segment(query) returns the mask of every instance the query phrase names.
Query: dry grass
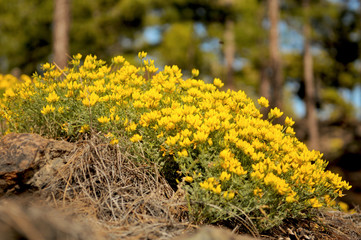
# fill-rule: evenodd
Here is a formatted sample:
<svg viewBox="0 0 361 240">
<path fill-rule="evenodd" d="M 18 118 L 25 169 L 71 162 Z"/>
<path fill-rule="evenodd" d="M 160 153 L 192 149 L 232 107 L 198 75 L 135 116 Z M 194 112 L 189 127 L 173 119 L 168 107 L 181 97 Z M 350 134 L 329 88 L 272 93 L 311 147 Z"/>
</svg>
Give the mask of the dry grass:
<svg viewBox="0 0 361 240">
<path fill-rule="evenodd" d="M 182 190 L 174 191 L 169 185 L 163 176 L 159 174 L 157 167 L 153 164 L 147 163 L 147 159 L 142 155 L 143 160 L 139 162 L 139 154 L 132 154 L 131 145 L 113 146 L 106 144 L 98 137 L 93 137 L 92 139 L 80 141 L 77 148 L 71 155 L 65 167 L 60 170 L 54 180 L 41 192 L 51 198 L 56 206 L 76 209 L 80 213 L 95 217 L 110 235 L 107 237 L 122 239 L 139 239 L 143 236 L 149 239 L 168 239 L 177 235 L 188 228 L 192 228 L 189 222 L 185 198 Z"/>
</svg>

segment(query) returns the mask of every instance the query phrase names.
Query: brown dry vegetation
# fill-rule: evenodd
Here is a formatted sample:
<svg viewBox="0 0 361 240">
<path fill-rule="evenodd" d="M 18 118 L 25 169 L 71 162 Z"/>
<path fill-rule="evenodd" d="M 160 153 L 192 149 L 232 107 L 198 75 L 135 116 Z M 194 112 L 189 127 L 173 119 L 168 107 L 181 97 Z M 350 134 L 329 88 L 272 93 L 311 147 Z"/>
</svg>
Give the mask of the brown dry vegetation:
<svg viewBox="0 0 361 240">
<path fill-rule="evenodd" d="M 109 232 L 114 239 L 139 239 L 146 236 L 151 239 L 162 239 L 171 238 L 190 226 L 187 218 L 187 209 L 184 194 L 181 190 L 174 191 L 163 177 L 159 173 L 157 168 L 151 164 L 147 164 L 145 156 L 140 153 L 144 161 L 139 161 L 126 147 L 112 146 L 103 143 L 100 139 L 93 137 L 92 139 L 78 142 L 78 146 L 68 161 L 66 165 L 46 188 L 42 190 L 42 195 L 53 199 L 55 205 L 70 206 L 87 215 L 96 218 L 102 223 L 106 223 Z"/>
</svg>

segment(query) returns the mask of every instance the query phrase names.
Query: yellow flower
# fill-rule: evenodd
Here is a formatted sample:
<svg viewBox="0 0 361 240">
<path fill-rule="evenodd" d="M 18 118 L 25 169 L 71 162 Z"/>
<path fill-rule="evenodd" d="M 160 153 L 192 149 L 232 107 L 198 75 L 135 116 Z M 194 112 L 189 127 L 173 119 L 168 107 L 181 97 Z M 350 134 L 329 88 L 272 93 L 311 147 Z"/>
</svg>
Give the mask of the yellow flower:
<svg viewBox="0 0 361 240">
<path fill-rule="evenodd" d="M 186 149 L 184 149 L 180 152 L 178 152 L 178 156 L 181 157 L 187 157 L 188 155 L 188 153 Z"/>
<path fill-rule="evenodd" d="M 186 176 L 185 178 L 184 176 L 184 181 L 189 182 L 189 183 L 193 182 L 193 178 L 190 176 Z"/>
<path fill-rule="evenodd" d="M 282 113 L 279 108 L 275 107 L 276 108 L 271 109 L 269 113 L 268 114 L 268 119 L 278 118 L 282 116 L 283 115 L 283 111 Z"/>
<path fill-rule="evenodd" d="M 46 97 L 47 102 L 52 103 L 52 102 L 56 102 L 61 98 L 54 92 L 56 91 L 52 91 L 48 96 L 49 97 Z"/>
<path fill-rule="evenodd" d="M 64 107 L 59 107 L 58 110 L 59 113 L 64 113 Z"/>
<path fill-rule="evenodd" d="M 220 178 L 219 176 L 220 181 L 228 181 L 230 179 L 231 175 L 232 174 L 230 174 L 225 171 L 223 171 L 220 176 Z"/>
<path fill-rule="evenodd" d="M 186 129 L 181 131 L 181 136 L 185 138 L 191 136 L 192 132 L 190 130 Z"/>
<path fill-rule="evenodd" d="M 199 142 L 205 142 L 207 140 L 208 136 L 208 134 L 202 131 L 196 131 L 198 132 L 194 133 L 193 137 L 194 141 Z"/>
<path fill-rule="evenodd" d="M 132 135 L 134 136 L 130 138 L 130 141 L 134 142 L 138 142 L 142 140 L 142 136 L 138 134 L 134 134 L 136 135 Z"/>
<path fill-rule="evenodd" d="M 212 188 L 212 191 L 217 194 L 220 194 L 221 192 L 221 185 L 218 184 L 215 188 Z"/>
<path fill-rule="evenodd" d="M 224 84 L 219 78 L 215 78 L 213 82 L 213 83 L 216 87 L 220 88 L 224 86 Z"/>
<path fill-rule="evenodd" d="M 56 108 L 51 105 L 46 105 L 41 111 L 42 114 L 45 115 L 51 112 L 54 112 L 55 109 Z"/>
<path fill-rule="evenodd" d="M 266 108 L 269 107 L 269 101 L 264 97 L 262 97 L 258 99 L 258 101 L 259 105 Z"/>
<path fill-rule="evenodd" d="M 115 136 L 110 132 L 109 132 L 103 136 L 107 137 L 105 138 L 111 138 Z"/>
<path fill-rule="evenodd" d="M 231 151 L 229 151 L 231 150 L 227 148 L 227 149 L 222 150 L 219 155 L 221 158 L 225 160 L 230 158 L 234 156 L 233 155 Z"/>
<path fill-rule="evenodd" d="M 111 120 L 110 119 L 109 117 L 101 116 L 101 117 L 97 119 L 99 123 L 103 123 L 101 124 L 106 123 L 107 123 Z"/>
<path fill-rule="evenodd" d="M 230 200 L 234 198 L 235 194 L 236 193 L 232 191 L 230 192 L 226 191 L 223 193 L 223 197 L 228 200 Z"/>
<path fill-rule="evenodd" d="M 324 206 L 323 205 L 323 204 L 319 202 L 317 198 L 313 198 L 309 200 L 309 204 L 310 203 L 312 207 L 317 208 Z"/>
<path fill-rule="evenodd" d="M 286 117 L 285 122 L 285 126 L 290 127 L 292 127 L 294 124 L 295 122 L 291 119 L 293 118 Z"/>
<path fill-rule="evenodd" d="M 147 53 L 143 51 L 138 53 L 138 58 L 142 59 L 145 58 L 146 58 L 147 54 Z"/>
<path fill-rule="evenodd" d="M 133 102 L 134 109 L 135 108 L 141 108 L 145 106 L 145 104 L 141 101 L 137 100 Z"/>
<path fill-rule="evenodd" d="M 46 71 L 49 70 L 53 69 L 54 67 L 55 66 L 49 63 L 46 63 L 41 66 L 42 70 Z"/>
<path fill-rule="evenodd" d="M 286 130 L 286 134 L 293 135 L 295 135 L 295 132 L 293 128 L 289 127 L 287 127 Z"/>
<path fill-rule="evenodd" d="M 184 138 L 180 143 L 180 146 L 185 147 L 187 147 L 191 145 L 192 143 L 188 137 Z"/>
<path fill-rule="evenodd" d="M 291 203 L 296 202 L 297 201 L 296 197 L 297 193 L 292 191 L 286 198 L 286 202 Z"/>
<path fill-rule="evenodd" d="M 88 132 L 90 128 L 89 125 L 86 124 L 80 127 L 82 128 L 79 130 L 79 133 L 83 133 Z"/>
<path fill-rule="evenodd" d="M 119 141 L 118 139 L 114 138 L 110 141 L 111 146 L 112 145 L 116 145 Z"/>
<path fill-rule="evenodd" d="M 126 131 L 130 132 L 131 131 L 135 131 L 137 127 L 137 124 L 133 122 L 132 122 L 125 128 L 126 130 Z"/>
<path fill-rule="evenodd" d="M 61 129 L 67 133 L 68 133 L 69 128 L 68 127 L 68 123 L 63 123 L 61 127 Z"/>
<path fill-rule="evenodd" d="M 73 55 L 73 59 L 78 60 L 79 60 L 83 57 L 82 56 L 79 52 L 77 55 Z"/>
<path fill-rule="evenodd" d="M 164 132 L 162 131 L 161 133 L 157 135 L 157 138 L 162 138 L 164 136 Z"/>
<path fill-rule="evenodd" d="M 261 198 L 263 195 L 263 193 L 262 189 L 261 189 L 257 187 L 258 188 L 255 188 L 253 192 L 255 196 L 257 196 Z"/>
<path fill-rule="evenodd" d="M 264 179 L 264 183 L 267 185 L 271 185 L 280 195 L 284 195 L 289 192 L 292 192 L 292 190 L 285 180 L 277 176 L 272 173 L 268 173 L 265 177 Z"/>
<path fill-rule="evenodd" d="M 172 146 L 176 145 L 177 142 L 180 138 L 180 134 L 177 134 L 177 135 L 173 137 L 171 136 L 167 137 L 167 141 L 166 139 L 165 144 L 169 145 L 167 146 Z"/>
<path fill-rule="evenodd" d="M 205 181 L 200 183 L 199 182 L 200 187 L 206 190 L 210 190 L 214 188 L 213 185 L 213 183 L 211 182 Z"/>
<path fill-rule="evenodd" d="M 198 77 L 199 73 L 199 70 L 197 69 L 192 69 L 192 77 L 194 78 Z"/>
<path fill-rule="evenodd" d="M 98 102 L 99 98 L 99 96 L 95 93 L 94 92 L 89 95 L 91 96 L 86 96 L 86 98 L 82 100 L 82 103 L 86 106 L 88 107 L 93 106 Z"/>
<path fill-rule="evenodd" d="M 5 92 L 4 95 L 4 97 L 10 98 L 15 96 L 15 94 L 12 88 L 8 88 Z"/>
<path fill-rule="evenodd" d="M 124 62 L 125 60 L 126 59 L 122 56 L 117 56 L 113 58 L 112 57 L 112 62 L 115 64 L 120 64 Z"/>
<path fill-rule="evenodd" d="M 207 182 L 212 183 L 216 182 L 215 181 L 215 178 L 213 177 L 211 177 L 207 179 Z"/>
<path fill-rule="evenodd" d="M 349 211 L 349 207 L 347 203 L 340 201 L 338 204 L 342 212 L 343 211 L 344 212 L 348 212 Z"/>
</svg>

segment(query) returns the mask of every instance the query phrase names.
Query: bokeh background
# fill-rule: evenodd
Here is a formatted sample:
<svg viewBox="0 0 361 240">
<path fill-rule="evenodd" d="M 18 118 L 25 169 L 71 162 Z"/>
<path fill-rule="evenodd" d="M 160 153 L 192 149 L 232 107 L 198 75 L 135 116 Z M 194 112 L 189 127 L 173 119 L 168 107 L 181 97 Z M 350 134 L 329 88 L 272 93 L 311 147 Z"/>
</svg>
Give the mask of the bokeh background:
<svg viewBox="0 0 361 240">
<path fill-rule="evenodd" d="M 361 0 L 165 0 L 11 0 L 0 0 L 0 74 L 12 74 L 18 78 L 23 74 L 31 75 L 36 71 L 41 73 L 40 65 L 47 62 L 54 62 L 61 68 L 66 67 L 66 61 L 79 52 L 83 55 L 93 54 L 105 60 L 120 54 L 136 64 L 138 51 L 148 51 L 148 58 L 154 59 L 160 69 L 165 65 L 177 65 L 182 68 L 185 77 L 190 76 L 193 68 L 200 69 L 200 78 L 208 82 L 217 76 L 225 82 L 224 89 L 243 90 L 254 100 L 263 95 L 269 99 L 272 107 L 278 107 L 296 121 L 296 136 L 308 144 L 309 148 L 319 150 L 324 153 L 324 158 L 330 162 L 329 169 L 340 174 L 354 186 L 343 199 L 351 206 L 361 205 L 361 19 Z"/>
</svg>

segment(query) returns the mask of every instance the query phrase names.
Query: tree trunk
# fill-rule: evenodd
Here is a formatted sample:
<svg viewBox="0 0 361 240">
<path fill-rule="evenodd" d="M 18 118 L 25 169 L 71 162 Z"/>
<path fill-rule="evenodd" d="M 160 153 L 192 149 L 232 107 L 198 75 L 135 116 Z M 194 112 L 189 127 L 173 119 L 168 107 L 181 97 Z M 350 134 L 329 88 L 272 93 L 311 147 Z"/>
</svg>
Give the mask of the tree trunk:
<svg viewBox="0 0 361 240">
<path fill-rule="evenodd" d="M 62 69 L 67 65 L 67 56 L 69 56 L 69 40 L 70 18 L 70 0 L 54 0 L 54 6 L 53 29 L 53 53 L 54 57 L 53 58 L 55 63 Z"/>
<path fill-rule="evenodd" d="M 261 77 L 260 81 L 261 81 L 259 88 L 260 86 L 259 92 L 260 90 L 260 95 L 268 99 L 269 100 L 271 100 L 271 84 L 269 76 L 270 76 L 269 71 L 269 67 L 266 65 L 262 67 L 261 72 Z"/>
<path fill-rule="evenodd" d="M 283 79 L 282 72 L 281 59 L 279 49 L 279 34 L 278 30 L 279 16 L 279 0 L 268 0 L 268 12 L 270 23 L 269 41 L 270 61 L 270 79 L 272 86 L 272 90 L 271 105 L 278 108 L 282 109 L 282 101 Z"/>
<path fill-rule="evenodd" d="M 225 68 L 225 87 L 228 89 L 235 89 L 234 76 L 233 66 L 235 57 L 236 46 L 235 45 L 235 39 L 234 28 L 235 24 L 233 18 L 232 20 L 230 16 L 227 16 L 226 19 L 225 23 L 224 40 L 224 44 Z M 233 0 L 224 0 L 224 4 L 230 9 L 231 9 L 233 2 Z"/>
<path fill-rule="evenodd" d="M 305 95 L 306 112 L 307 132 L 308 130 L 309 148 L 312 149 L 319 149 L 319 134 L 317 114 L 316 107 L 316 96 L 314 80 L 313 75 L 313 62 L 311 50 L 310 35 L 311 37 L 311 28 L 309 20 L 309 0 L 303 0 L 304 20 L 303 32 L 304 42 L 304 56 L 303 60 L 304 66 Z"/>
<path fill-rule="evenodd" d="M 359 2 L 359 13 L 361 16 L 361 0 L 357 1 Z M 361 90 L 361 84 L 357 84 L 360 88 L 360 92 Z M 359 113 L 361 117 L 361 111 L 359 110 L 358 115 Z M 361 105 L 361 97 L 360 100 L 359 104 Z M 361 72 L 359 76 L 360 76 L 361 79 Z M 359 27 L 361 25 L 360 23 Z"/>
</svg>

